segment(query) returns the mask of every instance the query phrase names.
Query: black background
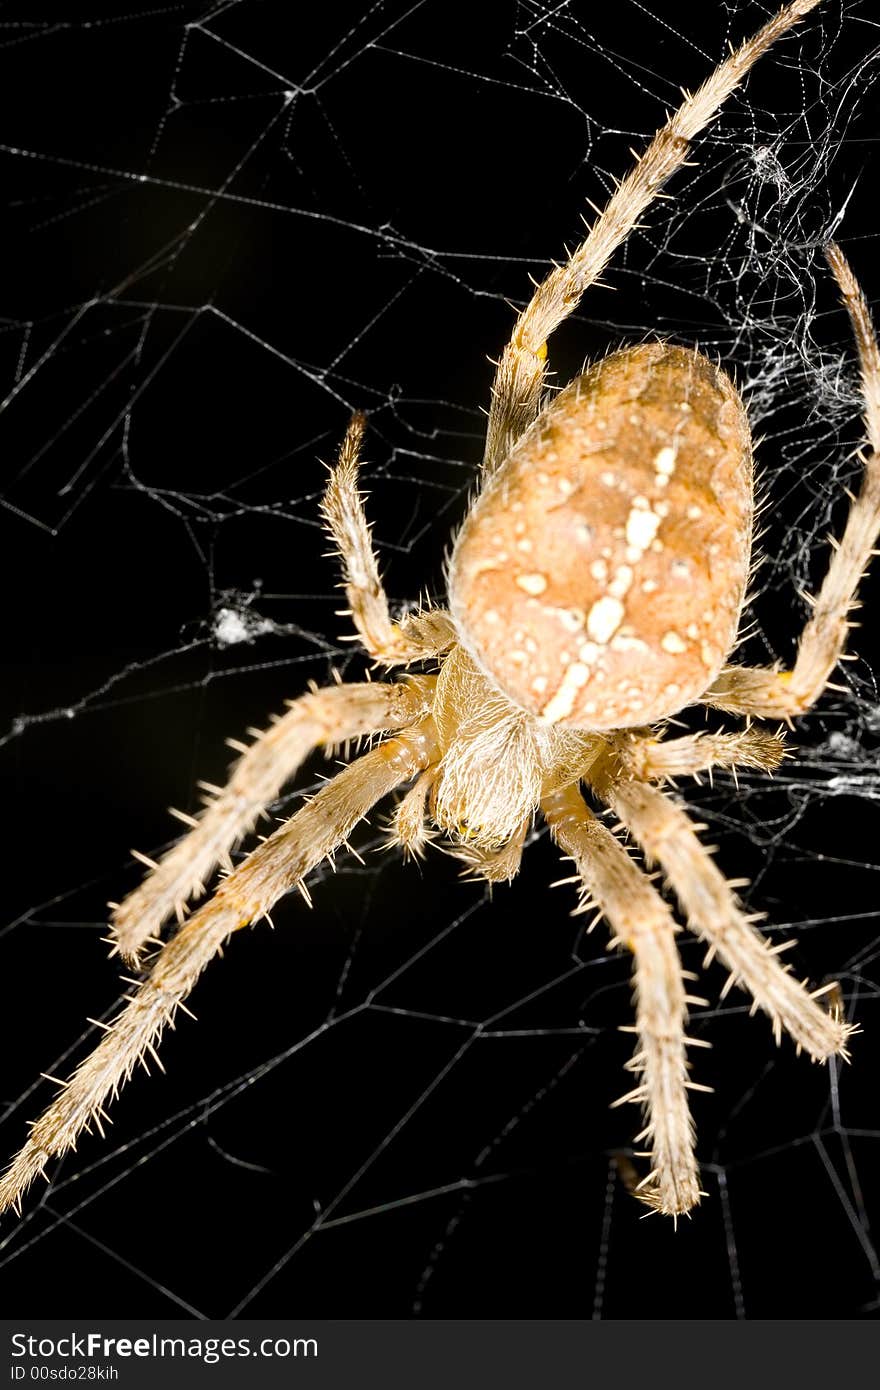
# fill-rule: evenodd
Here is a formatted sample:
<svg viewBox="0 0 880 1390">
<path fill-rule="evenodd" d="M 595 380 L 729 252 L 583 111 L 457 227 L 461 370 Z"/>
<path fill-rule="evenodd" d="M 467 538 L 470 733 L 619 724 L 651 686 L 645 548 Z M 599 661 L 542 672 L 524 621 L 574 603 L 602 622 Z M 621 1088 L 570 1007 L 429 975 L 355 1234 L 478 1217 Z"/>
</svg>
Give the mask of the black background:
<svg viewBox="0 0 880 1390">
<path fill-rule="evenodd" d="M 164 806 L 195 807 L 194 779 L 224 780 L 224 743 L 335 666 L 356 678 L 364 666 L 336 641 L 332 570 L 315 516 L 325 471 L 352 407 L 370 411 L 369 503 L 393 596 L 441 593 L 443 556 L 477 462 L 490 367 L 528 282 L 575 238 L 586 197 L 602 202 L 611 172 L 724 47 L 761 23 L 761 5 L 616 6 L 425 3 L 417 6 L 239 4 L 208 18 L 198 5 L 0 10 L 0 158 L 8 201 L 3 278 L 2 392 L 12 389 L 27 322 L 26 377 L 0 414 L 8 511 L 2 516 L 8 657 L 7 825 L 0 963 L 0 1103 L 19 1099 L 117 998 L 117 976 L 102 944 L 105 902 L 136 882 L 128 847 L 154 851 L 173 834 Z M 796 735 L 804 754 L 776 795 L 693 788 L 729 874 L 757 877 L 750 903 L 799 935 L 795 966 L 818 982 L 835 977 L 864 1029 L 838 1093 L 734 997 L 716 1007 L 723 976 L 712 970 L 693 1031 L 713 1042 L 698 1071 L 716 1093 L 694 1099 L 708 1198 L 691 1222 L 646 1221 L 616 1176 L 636 1125 L 633 1112 L 608 1106 L 626 1086 L 628 967 L 571 918 L 553 847 L 535 842 L 519 880 L 491 903 L 435 853 L 420 872 L 369 853 L 316 883 L 314 912 L 288 898 L 264 927 L 233 941 L 163 1050 L 166 1078 L 136 1078 L 117 1107 L 108 1144 L 89 1138 L 0 1233 L 0 1306 L 6 1314 L 590 1317 L 873 1316 L 877 1267 L 869 1226 L 877 1207 L 876 1010 L 877 754 L 870 723 L 877 632 L 870 619 L 858 640 L 861 702 L 834 697 Z M 736 295 L 711 269 L 749 187 L 742 153 L 820 94 L 847 113 L 844 143 L 819 187 L 797 200 L 799 236 L 815 238 L 856 185 L 840 235 L 871 295 L 877 293 L 871 162 L 878 124 L 869 68 L 846 83 L 878 38 L 866 5 L 829 6 L 802 41 L 824 75 L 802 87 L 794 43 L 767 60 L 700 152 L 710 180 L 686 174 L 651 224 L 552 346 L 562 381 L 588 356 L 653 327 L 704 347 L 749 381 L 758 337 L 735 334 Z M 775 404 L 760 458 L 771 502 L 752 659 L 787 653 L 803 609 L 785 585 L 789 563 L 831 492 L 830 422 L 808 402 Z M 807 796 L 823 778 L 808 754 L 841 730 L 857 736 L 866 795 Z M 817 275 L 815 334 L 830 350 L 849 341 L 826 274 Z M 211 636 L 223 609 L 272 622 L 254 641 L 224 648 Z M 821 144 L 818 104 L 781 152 L 799 168 Z M 43 1085 L 0 1128 L 10 1153 L 48 1092 Z M 784 315 L 770 281 L 751 290 L 755 313 Z M 691 190 L 701 212 L 663 249 Z M 863 586 L 867 614 L 880 600 L 876 575 Z M 837 446 L 838 459 L 857 438 L 852 417 Z"/>
</svg>

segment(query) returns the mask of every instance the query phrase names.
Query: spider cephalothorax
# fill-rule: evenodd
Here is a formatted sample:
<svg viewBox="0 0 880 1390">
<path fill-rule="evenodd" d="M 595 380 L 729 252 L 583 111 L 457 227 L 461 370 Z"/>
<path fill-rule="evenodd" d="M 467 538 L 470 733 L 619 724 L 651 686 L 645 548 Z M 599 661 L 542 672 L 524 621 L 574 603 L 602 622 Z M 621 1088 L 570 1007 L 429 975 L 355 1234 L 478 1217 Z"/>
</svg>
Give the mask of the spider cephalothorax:
<svg viewBox="0 0 880 1390">
<path fill-rule="evenodd" d="M 731 665 L 748 571 L 753 507 L 751 445 L 745 408 L 726 375 L 693 351 L 657 342 L 614 354 L 545 402 L 546 343 L 687 155 L 688 146 L 761 54 L 821 0 L 795 0 L 729 57 L 662 127 L 572 256 L 537 287 L 497 365 L 489 416 L 482 487 L 458 536 L 450 564 L 449 605 L 391 621 L 356 480 L 364 419 L 351 420 L 322 508 L 342 563 L 351 616 L 365 650 L 383 667 L 423 665 L 397 681 L 331 685 L 301 697 L 250 746 L 200 818 L 181 816 L 191 829 L 113 914 L 116 951 L 133 962 L 149 942 L 162 947 L 117 1019 L 52 1102 L 0 1183 L 0 1209 L 14 1204 L 51 1157 L 69 1149 L 160 1036 L 229 934 L 267 915 L 278 898 L 336 850 L 375 802 L 410 782 L 393 815 L 392 839 L 413 855 L 438 831 L 474 872 L 492 882 L 516 875 L 528 827 L 539 812 L 575 868 L 584 901 L 592 900 L 634 960 L 637 1048 L 630 1066 L 640 1079 L 629 1097 L 645 1110 L 642 1139 L 652 1162 L 639 1193 L 651 1206 L 674 1215 L 690 1210 L 701 1197 L 687 1094 L 687 1002 L 672 909 L 614 833 L 592 813 L 583 792 L 614 811 L 622 827 L 661 870 L 686 924 L 770 1018 L 777 1039 L 785 1032 L 816 1061 L 845 1053 L 850 1027 L 792 975 L 748 917 L 683 810 L 659 784 L 712 767 L 748 766 L 771 771 L 783 756 L 780 736 L 752 724 L 728 733 L 665 738 L 667 719 L 693 702 L 752 719 L 793 720 L 815 704 L 843 652 L 854 593 L 880 530 L 880 358 L 866 303 L 841 251 L 832 244 L 825 251 L 850 315 L 861 363 L 867 442 L 864 479 L 788 671 Z M 229 854 L 312 748 L 381 734 L 371 750 L 345 768 L 233 870 Z M 187 901 L 200 895 L 218 865 L 230 870 L 211 897 L 184 922 Z M 163 946 L 157 934 L 174 913 L 183 924 Z"/>
<path fill-rule="evenodd" d="M 450 835 L 461 836 L 473 848 L 497 849 L 514 839 L 533 817 L 543 794 L 575 779 L 590 762 L 599 742 L 593 733 L 542 723 L 513 703 L 479 667 L 463 646 L 457 644 L 443 660 L 438 679 L 433 713 L 441 754 L 436 771 L 431 801 L 432 814 L 438 826 Z"/>
</svg>

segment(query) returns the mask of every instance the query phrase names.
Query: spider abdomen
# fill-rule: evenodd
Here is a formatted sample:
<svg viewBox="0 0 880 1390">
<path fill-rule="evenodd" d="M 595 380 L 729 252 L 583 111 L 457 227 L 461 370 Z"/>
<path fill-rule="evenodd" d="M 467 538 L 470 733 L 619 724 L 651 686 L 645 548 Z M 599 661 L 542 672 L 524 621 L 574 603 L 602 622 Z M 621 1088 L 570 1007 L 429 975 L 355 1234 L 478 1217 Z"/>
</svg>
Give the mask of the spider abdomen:
<svg viewBox="0 0 880 1390">
<path fill-rule="evenodd" d="M 515 704 L 548 722 L 601 730 L 635 726 L 668 717 L 706 691 L 734 644 L 749 566 L 753 503 L 750 432 L 744 404 L 728 376 L 698 353 L 664 343 L 652 343 L 611 355 L 576 379 L 545 408 L 477 500 L 458 537 L 450 567 L 449 599 L 460 637 L 480 665 Z"/>
</svg>

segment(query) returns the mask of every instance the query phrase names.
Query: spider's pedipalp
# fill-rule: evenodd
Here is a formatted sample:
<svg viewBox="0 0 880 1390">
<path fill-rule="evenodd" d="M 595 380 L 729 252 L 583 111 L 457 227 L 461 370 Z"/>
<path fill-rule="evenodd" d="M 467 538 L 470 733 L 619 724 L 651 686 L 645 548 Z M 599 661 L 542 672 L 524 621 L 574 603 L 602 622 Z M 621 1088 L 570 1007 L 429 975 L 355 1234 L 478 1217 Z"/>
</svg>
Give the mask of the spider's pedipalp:
<svg viewBox="0 0 880 1390">
<path fill-rule="evenodd" d="M 817 1062 L 833 1056 L 847 1057 L 847 1042 L 854 1029 L 834 1013 L 829 1013 L 779 959 L 779 949 L 773 948 L 739 906 L 733 890 L 707 852 L 686 812 L 658 789 L 642 782 L 621 782 L 598 780 L 597 790 L 608 801 L 650 860 L 661 867 L 683 910 L 689 929 L 711 948 L 730 973 L 730 983 L 739 985 L 750 994 L 755 1006 L 769 1016 L 777 1041 L 784 1031 Z"/>
<path fill-rule="evenodd" d="M 154 1047 L 205 969 L 232 933 L 266 916 L 276 901 L 334 851 L 376 802 L 431 764 L 437 753 L 433 724 L 429 716 L 416 726 L 387 740 L 339 773 L 224 880 L 211 900 L 196 912 L 158 954 L 149 975 L 137 987 L 92 1053 L 87 1056 L 32 1128 L 30 1136 L 0 1180 L 0 1212 L 19 1205 L 22 1194 L 51 1158 L 74 1147 L 80 1134 L 93 1123 L 99 1126 L 105 1102 L 115 1097 L 145 1053 L 155 1056 Z"/>
<path fill-rule="evenodd" d="M 424 856 L 427 846 L 434 837 L 435 833 L 427 823 L 427 803 L 436 775 L 435 768 L 429 768 L 418 779 L 397 804 L 389 820 L 388 829 L 388 848 L 399 847 L 405 858 L 420 859 Z"/>
<path fill-rule="evenodd" d="M 113 909 L 111 921 L 115 953 L 132 962 L 172 915 L 182 918 L 185 903 L 205 892 L 205 885 L 218 865 L 230 867 L 229 854 L 252 828 L 261 812 L 278 797 L 282 788 L 311 750 L 322 745 L 329 747 L 359 735 L 396 730 L 414 722 L 427 711 L 434 685 L 432 678 L 424 677 L 394 684 L 373 682 L 331 686 L 302 696 L 243 753 L 224 789 L 216 788 L 200 818 L 186 817 L 191 830 L 158 861 L 145 860 L 150 871 L 138 887 Z"/>
<path fill-rule="evenodd" d="M 699 1202 L 701 1193 L 694 1151 L 694 1129 L 687 1097 L 691 1084 L 686 1053 L 687 998 L 675 938 L 676 925 L 666 904 L 610 831 L 593 816 L 574 785 L 545 796 L 540 806 L 556 843 L 574 860 L 585 891 L 596 901 L 610 925 L 615 939 L 633 952 L 638 1036 L 637 1051 L 628 1067 L 640 1075 L 639 1085 L 619 1101 L 637 1101 L 645 1109 L 646 1125 L 640 1137 L 650 1141 L 652 1170 L 636 1192 L 652 1208 L 674 1217 L 688 1212 Z"/>
</svg>

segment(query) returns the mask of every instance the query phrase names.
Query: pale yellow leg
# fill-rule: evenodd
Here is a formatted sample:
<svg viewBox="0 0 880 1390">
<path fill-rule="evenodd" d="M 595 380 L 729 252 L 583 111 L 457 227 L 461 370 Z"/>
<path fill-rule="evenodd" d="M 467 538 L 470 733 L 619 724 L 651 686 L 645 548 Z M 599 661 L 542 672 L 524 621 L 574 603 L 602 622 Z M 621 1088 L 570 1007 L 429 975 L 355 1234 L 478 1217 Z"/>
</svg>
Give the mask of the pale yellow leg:
<svg viewBox="0 0 880 1390">
<path fill-rule="evenodd" d="M 645 851 L 650 862 L 660 865 L 682 908 L 689 929 L 705 942 L 729 971 L 731 983 L 740 985 L 770 1020 L 778 1043 L 784 1031 L 816 1061 L 847 1055 L 846 1043 L 853 1029 L 834 1013 L 827 1012 L 817 1000 L 827 989 L 810 992 L 779 959 L 779 951 L 755 927 L 738 904 L 734 892 L 701 843 L 687 813 L 656 787 L 633 781 L 603 783 L 596 787 Z"/>
<path fill-rule="evenodd" d="M 391 620 L 387 598 L 380 577 L 358 483 L 360 449 L 365 427 L 365 418 L 357 413 L 352 418 L 342 444 L 338 460 L 332 470 L 322 503 L 322 514 L 342 563 L 345 593 L 350 608 L 342 615 L 352 618 L 359 639 L 371 657 L 383 665 L 405 664 L 435 656 L 449 648 L 456 639 L 450 616 L 443 609 L 433 609 L 405 616 L 398 624 Z"/>
<path fill-rule="evenodd" d="M 690 1211 L 700 1200 L 699 1174 L 694 1154 L 694 1131 L 687 1098 L 689 1083 L 685 1032 L 687 1002 L 675 937 L 676 926 L 669 909 L 611 832 L 593 816 L 575 787 L 570 786 L 543 799 L 541 808 L 556 842 L 574 861 L 585 892 L 599 907 L 613 929 L 615 944 L 624 945 L 634 954 L 638 1047 L 629 1067 L 641 1077 L 636 1089 L 621 1099 L 641 1103 L 647 1123 L 638 1139 L 650 1143 L 652 1170 L 638 1189 L 638 1197 L 664 1214 L 679 1215 Z"/>
<path fill-rule="evenodd" d="M 213 798 L 198 818 L 176 813 L 191 829 L 157 863 L 138 855 L 150 868 L 142 883 L 113 909 L 112 924 L 115 952 L 134 962 L 145 944 L 156 940 L 163 923 L 172 915 L 183 921 L 188 901 L 203 894 L 208 881 L 217 866 L 232 867 L 228 856 L 266 807 L 273 802 L 309 752 L 317 746 L 331 747 L 361 735 L 398 729 L 414 722 L 426 713 L 435 682 L 427 677 L 393 684 L 375 683 L 330 686 L 301 697 L 248 748 L 235 744 L 243 752 L 224 789 L 212 788 Z"/>
<path fill-rule="evenodd" d="M 741 83 L 755 63 L 776 41 L 819 4 L 822 0 L 798 0 L 786 5 L 753 36 L 741 44 L 671 116 L 615 190 L 586 237 L 564 265 L 556 267 L 537 287 L 528 305 L 517 318 L 512 335 L 498 362 L 493 384 L 483 468 L 486 479 L 501 464 L 538 412 L 545 386 L 547 341 L 552 332 L 576 309 L 585 290 L 599 279 L 616 250 L 621 246 L 670 178 L 686 163 L 692 140 L 707 127 L 721 106 Z"/>
<path fill-rule="evenodd" d="M 74 1147 L 80 1134 L 94 1123 L 100 1130 L 104 1104 L 114 1098 L 145 1054 L 156 1058 L 155 1046 L 207 966 L 231 934 L 268 914 L 276 901 L 338 847 L 376 802 L 429 765 L 438 756 L 433 722 L 427 718 L 420 725 L 385 742 L 342 771 L 248 857 L 160 951 L 149 975 L 136 989 L 91 1054 L 81 1063 L 31 1130 L 29 1138 L 0 1181 L 0 1212 L 19 1203 L 25 1190 L 51 1159 Z"/>
</svg>

